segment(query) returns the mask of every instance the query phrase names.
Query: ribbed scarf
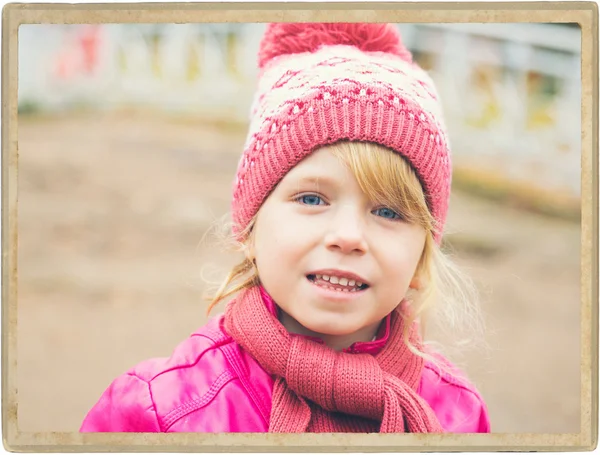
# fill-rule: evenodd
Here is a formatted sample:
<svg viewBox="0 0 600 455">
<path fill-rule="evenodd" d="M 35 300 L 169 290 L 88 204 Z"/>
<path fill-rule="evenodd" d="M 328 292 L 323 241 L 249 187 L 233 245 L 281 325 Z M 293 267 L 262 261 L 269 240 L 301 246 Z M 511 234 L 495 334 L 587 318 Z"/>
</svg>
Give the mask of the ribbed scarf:
<svg viewBox="0 0 600 455">
<path fill-rule="evenodd" d="M 402 339 L 404 321 L 397 309 L 391 315 L 390 337 L 385 347 L 376 355 L 338 352 L 324 345 L 300 336 L 290 334 L 264 304 L 257 286 L 243 292 L 227 306 L 225 314 L 225 328 L 237 343 L 254 357 L 266 371 L 275 377 L 269 431 L 280 433 L 311 432 L 365 432 L 400 433 L 407 432 L 422 433 L 443 431 L 432 409 L 417 393 L 425 360 L 410 351 Z M 418 347 L 420 340 L 417 328 L 412 326 L 409 338 Z"/>
</svg>

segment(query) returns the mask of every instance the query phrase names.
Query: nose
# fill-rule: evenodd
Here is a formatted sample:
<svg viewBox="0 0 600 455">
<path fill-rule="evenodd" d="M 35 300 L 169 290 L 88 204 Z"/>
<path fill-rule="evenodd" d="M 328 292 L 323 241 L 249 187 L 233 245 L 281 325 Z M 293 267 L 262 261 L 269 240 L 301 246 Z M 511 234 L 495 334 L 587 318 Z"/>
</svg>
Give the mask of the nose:
<svg viewBox="0 0 600 455">
<path fill-rule="evenodd" d="M 364 220 L 358 212 L 357 208 L 349 206 L 345 206 L 339 208 L 331 219 L 325 238 L 325 242 L 328 249 L 334 251 L 338 251 L 344 254 L 357 254 L 361 255 L 367 252 L 368 248 L 365 236 Z"/>
</svg>

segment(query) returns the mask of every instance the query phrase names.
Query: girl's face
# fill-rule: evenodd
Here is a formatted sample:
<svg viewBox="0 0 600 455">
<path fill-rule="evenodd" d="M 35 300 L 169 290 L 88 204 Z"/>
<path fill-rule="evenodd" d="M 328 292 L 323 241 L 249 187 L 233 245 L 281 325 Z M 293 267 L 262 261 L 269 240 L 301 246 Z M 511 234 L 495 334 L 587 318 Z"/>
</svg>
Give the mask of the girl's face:
<svg viewBox="0 0 600 455">
<path fill-rule="evenodd" d="M 403 299 L 412 281 L 425 244 L 426 233 L 424 228 L 405 221 L 401 214 L 366 198 L 351 171 L 326 148 L 320 148 L 294 167 L 282 180 L 263 204 L 258 214 L 254 232 L 253 250 L 261 283 L 282 310 L 281 322 L 291 332 L 321 337 L 333 349 L 342 349 L 357 341 L 368 341 L 374 336 L 380 323 Z"/>
</svg>

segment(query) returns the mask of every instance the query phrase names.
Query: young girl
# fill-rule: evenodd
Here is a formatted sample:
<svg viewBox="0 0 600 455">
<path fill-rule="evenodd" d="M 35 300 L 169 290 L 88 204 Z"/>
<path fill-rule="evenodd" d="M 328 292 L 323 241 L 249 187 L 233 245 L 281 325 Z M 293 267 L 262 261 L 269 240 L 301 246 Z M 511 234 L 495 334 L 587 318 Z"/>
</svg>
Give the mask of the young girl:
<svg viewBox="0 0 600 455">
<path fill-rule="evenodd" d="M 270 24 L 259 51 L 260 81 L 253 109 L 249 135 L 237 172 L 232 201 L 233 237 L 246 255 L 244 261 L 233 269 L 212 300 L 212 306 L 232 295 L 224 315 L 214 318 L 176 348 L 170 358 L 145 361 L 115 380 L 88 414 L 80 431 L 92 432 L 489 432 L 487 409 L 478 392 L 450 362 L 421 342 L 424 320 L 436 302 L 455 321 L 458 311 L 474 311 L 467 283 L 439 249 L 448 207 L 451 175 L 450 153 L 437 95 L 431 80 L 411 59 L 394 25 L 374 24 Z"/>
</svg>

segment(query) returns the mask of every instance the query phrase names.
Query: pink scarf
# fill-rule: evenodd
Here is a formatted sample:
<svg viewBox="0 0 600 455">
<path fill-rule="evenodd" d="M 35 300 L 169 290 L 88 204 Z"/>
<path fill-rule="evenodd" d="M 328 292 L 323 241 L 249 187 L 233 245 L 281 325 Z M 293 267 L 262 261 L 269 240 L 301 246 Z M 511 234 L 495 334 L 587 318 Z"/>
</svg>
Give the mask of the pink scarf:
<svg viewBox="0 0 600 455">
<path fill-rule="evenodd" d="M 345 432 L 422 433 L 443 431 L 432 409 L 416 392 L 421 378 L 424 360 L 410 351 L 402 339 L 403 320 L 398 310 L 392 311 L 390 337 L 385 347 L 376 355 L 337 352 L 322 344 L 289 333 L 264 305 L 258 286 L 244 291 L 226 307 L 225 328 L 235 341 L 251 354 L 267 372 L 275 376 L 269 432 L 289 433 L 300 432 Z M 409 339 L 418 347 L 420 340 L 416 327 L 411 327 Z"/>
</svg>

